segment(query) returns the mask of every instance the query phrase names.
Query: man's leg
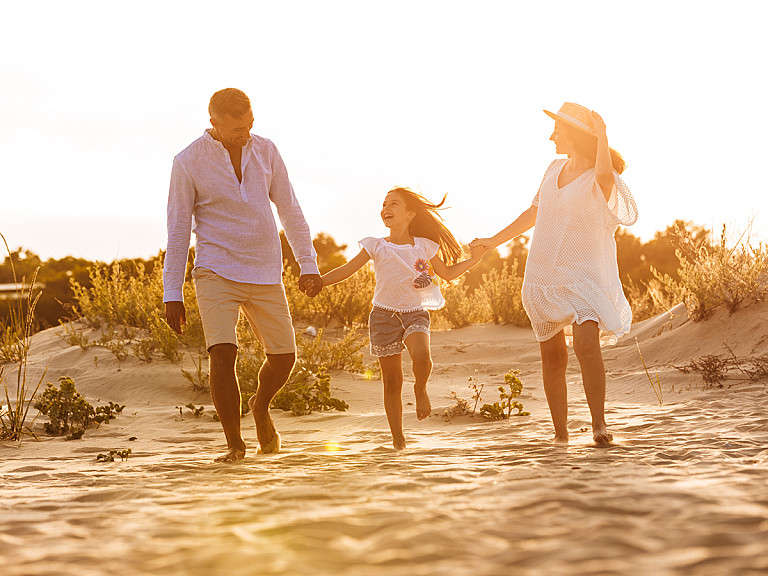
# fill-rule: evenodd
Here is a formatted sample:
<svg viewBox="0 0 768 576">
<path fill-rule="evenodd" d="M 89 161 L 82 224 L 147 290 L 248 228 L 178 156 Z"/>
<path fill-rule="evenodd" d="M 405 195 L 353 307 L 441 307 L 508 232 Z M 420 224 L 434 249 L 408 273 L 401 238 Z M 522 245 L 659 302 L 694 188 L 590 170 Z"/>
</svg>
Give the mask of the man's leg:
<svg viewBox="0 0 768 576">
<path fill-rule="evenodd" d="M 232 344 L 215 344 L 209 350 L 209 365 L 211 393 L 215 407 L 224 431 L 228 447 L 228 452 L 214 460 L 218 462 L 233 462 L 244 458 L 246 449 L 245 443 L 242 437 L 240 425 L 241 411 L 241 402 L 240 391 L 235 372 L 235 365 L 237 354 L 237 347 Z"/>
<path fill-rule="evenodd" d="M 284 386 L 288 379 L 295 361 L 295 353 L 285 354 L 267 354 L 266 359 L 259 372 L 259 380 L 256 394 L 250 398 L 249 405 L 255 421 L 257 436 L 260 446 L 260 453 L 275 453 L 280 451 L 280 437 L 275 428 L 269 412 L 270 403 L 277 392 Z"/>
</svg>

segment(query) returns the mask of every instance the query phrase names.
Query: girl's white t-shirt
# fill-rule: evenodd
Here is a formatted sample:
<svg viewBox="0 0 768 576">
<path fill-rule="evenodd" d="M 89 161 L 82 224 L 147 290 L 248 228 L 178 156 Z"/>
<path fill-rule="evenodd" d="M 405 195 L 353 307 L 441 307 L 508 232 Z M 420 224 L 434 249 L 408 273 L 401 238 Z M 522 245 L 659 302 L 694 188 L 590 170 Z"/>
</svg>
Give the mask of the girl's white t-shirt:
<svg viewBox="0 0 768 576">
<path fill-rule="evenodd" d="M 414 237 L 414 245 L 406 244 L 394 244 L 383 238 L 367 237 L 359 241 L 360 246 L 369 254 L 373 261 L 376 280 L 373 303 L 377 307 L 399 312 L 408 312 L 420 310 L 441 308 L 445 303 L 429 261 L 437 254 L 439 247 L 434 241 L 421 237 Z"/>
<path fill-rule="evenodd" d="M 615 184 L 608 203 L 596 181 L 594 169 L 589 170 L 562 188 L 558 188 L 558 179 L 567 159 L 558 159 L 551 164 L 533 201 L 538 210 L 522 288 L 522 301 L 538 340 L 544 342 L 569 325 L 594 319 L 604 333 L 612 333 L 614 340 L 630 330 L 632 311 L 623 292 L 618 270 L 614 233 L 619 225 L 628 226 L 637 220 L 637 207 L 630 191 L 618 174 L 614 173 Z"/>
</svg>

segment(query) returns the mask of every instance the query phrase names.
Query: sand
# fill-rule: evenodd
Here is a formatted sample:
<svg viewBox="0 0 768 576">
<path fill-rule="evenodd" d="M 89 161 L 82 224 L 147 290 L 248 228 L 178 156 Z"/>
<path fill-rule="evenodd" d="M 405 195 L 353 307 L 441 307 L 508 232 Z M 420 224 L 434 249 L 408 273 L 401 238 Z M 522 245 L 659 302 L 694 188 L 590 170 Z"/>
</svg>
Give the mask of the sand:
<svg viewBox="0 0 768 576">
<path fill-rule="evenodd" d="M 207 394 L 191 392 L 178 367 L 158 359 L 147 365 L 132 357 L 120 362 L 104 349 L 81 350 L 63 343 L 60 327 L 35 335 L 31 358 L 34 370 L 48 366 L 47 382 L 69 374 L 92 405 L 114 401 L 127 405 L 123 415 L 74 442 L 52 437 L 0 444 L 0 572 L 4 575 L 310 575 L 492 575 L 627 574 L 743 575 L 768 573 L 768 382 L 749 382 L 734 375 L 719 388 L 706 388 L 699 373 L 683 374 L 673 367 L 707 354 L 726 355 L 725 342 L 738 357 L 768 352 L 768 304 L 759 304 L 733 314 L 721 311 L 705 322 L 690 322 L 682 309 L 633 326 L 632 333 L 604 351 L 608 374 L 607 417 L 617 445 L 603 450 L 592 446 L 587 408 L 572 352 L 569 377 L 571 445 L 556 448 L 541 381 L 538 346 L 530 330 L 486 324 L 433 334 L 434 373 L 430 385 L 433 416 L 417 422 L 412 390 L 405 386 L 407 451 L 393 451 L 381 397 L 381 382 L 346 373 L 333 373 L 333 392 L 350 403 L 350 411 L 297 416 L 272 411 L 284 447 L 279 455 L 256 455 L 255 430 L 249 416 L 242 420 L 250 452 L 240 464 L 214 464 L 226 446 Z M 476 373 L 486 386 L 485 401 L 497 400 L 495 388 L 512 368 L 520 370 L 525 389 L 520 399 L 532 415 L 496 423 L 463 416 L 447 423 L 440 415 L 450 404 L 450 390 L 469 398 L 468 378 Z M 646 363 L 662 382 L 663 402 L 660 406 L 642 367 L 634 337 L 638 338 Z M 97 462 L 96 454 L 129 448 L 133 451 L 127 461 Z M 190 402 L 207 407 L 201 419 L 186 410 L 182 420 L 174 407 Z"/>
</svg>

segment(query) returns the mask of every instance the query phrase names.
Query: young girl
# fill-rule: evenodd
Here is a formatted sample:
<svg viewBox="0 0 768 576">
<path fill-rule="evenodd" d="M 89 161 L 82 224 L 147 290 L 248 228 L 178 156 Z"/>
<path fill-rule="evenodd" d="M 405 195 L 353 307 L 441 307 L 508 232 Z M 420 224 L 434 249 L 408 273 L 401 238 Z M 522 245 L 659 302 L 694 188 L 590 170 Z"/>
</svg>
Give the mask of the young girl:
<svg viewBox="0 0 768 576">
<path fill-rule="evenodd" d="M 535 226 L 523 282 L 522 299 L 541 349 L 544 387 L 555 430 L 555 442 L 568 443 L 566 371 L 568 356 L 563 329 L 572 325 L 574 351 L 580 364 L 585 393 L 591 414 L 593 439 L 598 446 L 609 445 L 614 437 L 607 431 L 604 413 L 606 381 L 600 343 L 600 330 L 613 333 L 617 338 L 630 329 L 631 311 L 619 280 L 614 234 L 619 224 L 630 225 L 637 220 L 637 208 L 629 190 L 619 176 L 625 165 L 621 156 L 609 147 L 604 122 L 597 113 L 577 104 L 565 103 L 557 113 L 544 111 L 555 120 L 555 129 L 550 138 L 556 144 L 556 152 L 568 157 L 552 162 L 530 207 L 508 226 L 491 238 L 477 239 L 472 244 L 488 249 L 504 243 Z"/>
<path fill-rule="evenodd" d="M 407 188 L 396 188 L 387 192 L 380 215 L 390 234 L 385 238 L 366 237 L 360 241 L 361 250 L 352 260 L 322 276 L 323 287 L 343 281 L 360 269 L 369 259 L 373 259 L 376 282 L 369 324 L 371 353 L 379 359 L 384 387 L 384 403 L 395 449 L 400 450 L 406 447 L 402 424 L 402 404 L 401 395 L 403 380 L 401 353 L 406 347 L 412 361 L 417 416 L 420 421 L 430 415 L 431 407 L 426 387 L 432 368 L 430 349 L 430 319 L 428 310 L 442 308 L 444 301 L 432 273 L 450 282 L 481 261 L 484 247 L 475 248 L 471 258 L 458 262 L 462 249 L 437 213 L 443 206 L 446 197 L 437 205 Z"/>
</svg>

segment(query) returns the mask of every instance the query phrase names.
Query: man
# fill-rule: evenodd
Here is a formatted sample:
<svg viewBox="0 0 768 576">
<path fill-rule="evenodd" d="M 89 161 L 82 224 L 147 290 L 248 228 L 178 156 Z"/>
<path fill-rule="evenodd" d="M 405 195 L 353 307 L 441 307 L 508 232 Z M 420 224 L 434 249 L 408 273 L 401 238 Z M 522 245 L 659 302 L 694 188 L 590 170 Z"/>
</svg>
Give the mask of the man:
<svg viewBox="0 0 768 576">
<path fill-rule="evenodd" d="M 240 431 L 241 401 L 235 370 L 237 351 L 236 323 L 241 308 L 264 348 L 267 358 L 259 373 L 257 393 L 249 400 L 262 453 L 279 452 L 280 439 L 269 414 L 270 401 L 288 379 L 295 361 L 295 336 L 282 282 L 282 261 L 279 235 L 269 201 L 276 205 L 279 218 L 301 270 L 299 289 L 313 298 L 322 287 L 308 226 L 295 196 L 279 152 L 271 141 L 250 133 L 254 120 L 249 98 L 240 90 L 228 88 L 213 94 L 209 106 L 211 128 L 174 158 L 167 211 L 168 241 L 164 269 L 164 297 L 167 324 L 179 334 L 186 321 L 182 292 L 191 231 L 196 233 L 196 255 L 192 274 L 209 356 L 211 394 L 227 440 L 228 452 L 215 460 L 229 463 L 244 458 L 246 447 Z"/>
</svg>

